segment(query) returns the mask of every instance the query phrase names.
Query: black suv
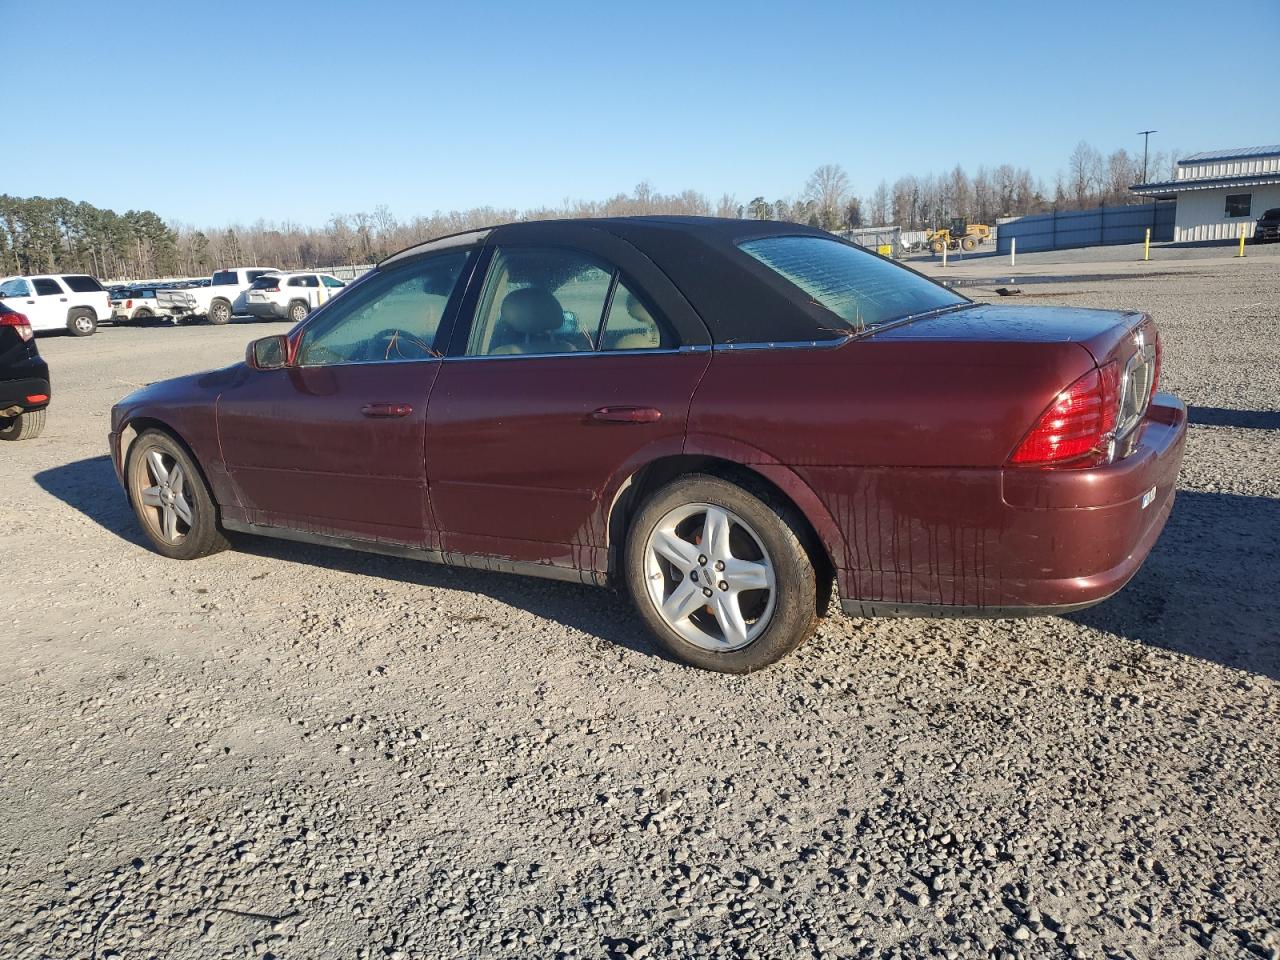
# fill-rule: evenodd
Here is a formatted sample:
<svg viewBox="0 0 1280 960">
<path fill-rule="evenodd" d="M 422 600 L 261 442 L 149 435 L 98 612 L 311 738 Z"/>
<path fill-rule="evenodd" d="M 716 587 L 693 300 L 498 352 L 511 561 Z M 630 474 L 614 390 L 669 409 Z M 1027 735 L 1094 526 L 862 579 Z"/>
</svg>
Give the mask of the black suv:
<svg viewBox="0 0 1280 960">
<path fill-rule="evenodd" d="M 50 384 L 48 366 L 39 355 L 31 326 L 26 316 L 0 303 L 0 440 L 18 440 L 34 438 L 42 431 L 50 398 Z"/>
<path fill-rule="evenodd" d="M 1280 208 L 1274 208 L 1265 211 L 1263 215 L 1256 222 L 1253 243 L 1259 243 L 1280 240 Z"/>
</svg>

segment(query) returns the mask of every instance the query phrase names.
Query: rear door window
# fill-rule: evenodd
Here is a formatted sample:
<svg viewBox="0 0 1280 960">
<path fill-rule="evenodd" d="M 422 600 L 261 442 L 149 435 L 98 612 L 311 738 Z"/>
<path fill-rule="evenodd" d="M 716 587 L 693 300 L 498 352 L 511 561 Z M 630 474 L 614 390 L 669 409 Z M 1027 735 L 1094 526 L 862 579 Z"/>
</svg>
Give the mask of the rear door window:
<svg viewBox="0 0 1280 960">
<path fill-rule="evenodd" d="M 46 296 L 61 295 L 66 293 L 55 279 L 42 277 L 33 279 L 33 284 L 37 295 L 42 296 Z"/>
<path fill-rule="evenodd" d="M 669 348 L 675 343 L 647 303 L 631 291 L 623 281 L 619 280 L 613 293 L 599 346 L 601 350 L 647 350 Z"/>
<path fill-rule="evenodd" d="M 211 286 L 237 285 L 239 280 L 236 271 L 219 271 L 212 275 L 211 282 Z"/>
</svg>

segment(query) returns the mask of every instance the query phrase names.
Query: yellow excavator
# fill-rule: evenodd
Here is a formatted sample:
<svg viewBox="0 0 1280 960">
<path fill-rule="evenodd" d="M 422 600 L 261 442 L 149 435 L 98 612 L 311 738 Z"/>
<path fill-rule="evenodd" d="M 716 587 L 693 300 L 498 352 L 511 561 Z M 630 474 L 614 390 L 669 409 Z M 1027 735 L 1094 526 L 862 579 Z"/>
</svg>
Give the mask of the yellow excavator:
<svg viewBox="0 0 1280 960">
<path fill-rule="evenodd" d="M 988 242 L 991 236 L 990 227 L 985 224 L 969 223 L 963 218 L 952 218 L 949 226 L 926 233 L 926 242 L 935 254 L 941 254 L 944 249 L 971 251 L 981 244 Z"/>
</svg>

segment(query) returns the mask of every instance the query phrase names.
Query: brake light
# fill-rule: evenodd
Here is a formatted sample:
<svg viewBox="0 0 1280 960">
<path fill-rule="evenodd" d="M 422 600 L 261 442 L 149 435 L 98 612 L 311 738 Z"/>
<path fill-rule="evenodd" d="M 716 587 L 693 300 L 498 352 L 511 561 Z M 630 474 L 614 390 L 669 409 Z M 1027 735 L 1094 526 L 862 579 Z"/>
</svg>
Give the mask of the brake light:
<svg viewBox="0 0 1280 960">
<path fill-rule="evenodd" d="M 1117 419 L 1120 371 L 1117 363 L 1113 362 L 1088 372 L 1059 393 L 1014 451 L 1009 463 L 1021 466 L 1054 467 L 1058 466 L 1087 467 L 1107 462 L 1111 455 L 1111 444 Z"/>
<path fill-rule="evenodd" d="M 0 314 L 0 327 L 13 327 L 22 341 L 30 341 L 33 336 L 33 331 L 28 318 L 23 314 L 16 312 Z"/>
<path fill-rule="evenodd" d="M 133 303 L 132 299 L 131 299 L 127 301 L 125 305 L 126 309 L 131 309 L 133 305 Z"/>
<path fill-rule="evenodd" d="M 264 288 L 264 292 L 269 293 L 279 293 L 280 289 L 278 285 L 274 287 Z"/>
</svg>

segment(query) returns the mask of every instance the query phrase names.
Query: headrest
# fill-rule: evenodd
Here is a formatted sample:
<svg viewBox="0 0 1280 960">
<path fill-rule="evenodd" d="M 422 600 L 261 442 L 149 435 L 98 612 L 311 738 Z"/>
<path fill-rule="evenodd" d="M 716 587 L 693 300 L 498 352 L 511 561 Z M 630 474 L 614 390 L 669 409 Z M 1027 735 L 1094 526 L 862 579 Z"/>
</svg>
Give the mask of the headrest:
<svg viewBox="0 0 1280 960">
<path fill-rule="evenodd" d="M 535 286 L 510 292 L 504 299 L 500 309 L 500 320 L 513 330 L 526 334 L 542 334 L 558 329 L 564 322 L 563 310 L 558 300 L 547 291 Z"/>
</svg>

